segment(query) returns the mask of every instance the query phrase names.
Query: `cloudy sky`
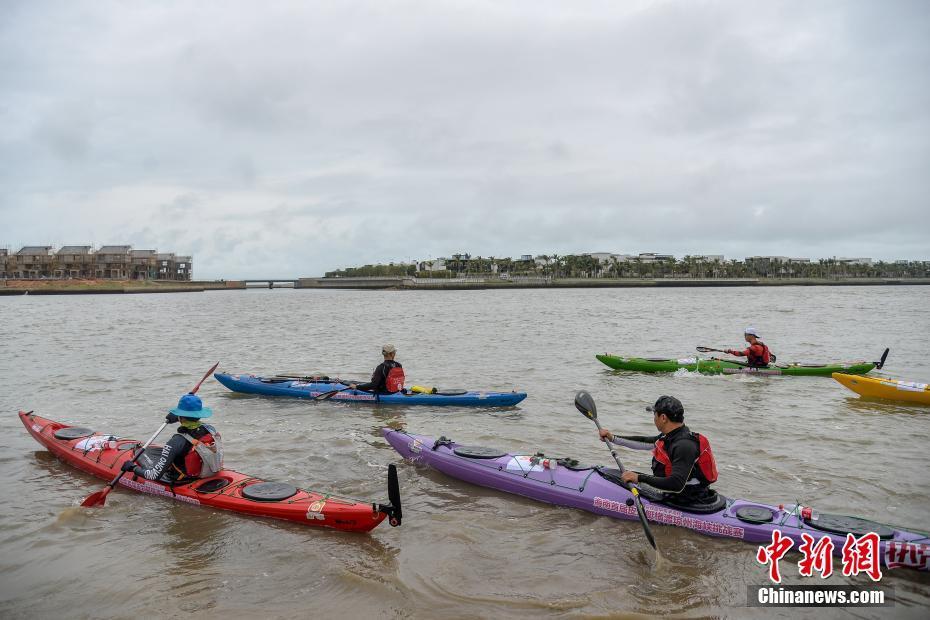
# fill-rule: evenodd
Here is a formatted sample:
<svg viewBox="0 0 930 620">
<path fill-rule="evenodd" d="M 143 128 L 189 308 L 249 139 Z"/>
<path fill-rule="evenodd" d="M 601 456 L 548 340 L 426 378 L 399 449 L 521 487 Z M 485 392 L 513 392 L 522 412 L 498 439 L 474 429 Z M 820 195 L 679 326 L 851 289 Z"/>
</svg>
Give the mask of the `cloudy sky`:
<svg viewBox="0 0 930 620">
<path fill-rule="evenodd" d="M 2 0 L 0 12 L 0 246 L 122 243 L 194 255 L 195 278 L 313 276 L 338 266 L 441 256 L 461 251 L 497 256 L 588 251 L 790 255 L 930 259 L 930 3 L 924 0 L 761 2 L 512 1 L 144 2 Z"/>
</svg>

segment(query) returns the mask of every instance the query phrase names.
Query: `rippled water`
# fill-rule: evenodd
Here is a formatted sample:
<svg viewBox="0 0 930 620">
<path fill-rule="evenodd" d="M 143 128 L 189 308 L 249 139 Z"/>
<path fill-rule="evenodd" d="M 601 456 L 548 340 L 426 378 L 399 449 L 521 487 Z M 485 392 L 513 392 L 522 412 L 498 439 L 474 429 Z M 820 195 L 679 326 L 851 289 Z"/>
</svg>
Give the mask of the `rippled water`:
<svg viewBox="0 0 930 620">
<path fill-rule="evenodd" d="M 518 407 L 506 410 L 408 408 L 281 400 L 233 394 L 211 379 L 200 390 L 226 440 L 226 465 L 254 475 L 372 500 L 385 500 L 386 467 L 400 459 L 379 435 L 381 426 L 404 424 L 407 430 L 522 451 L 547 450 L 597 463 L 610 460 L 594 429 L 572 406 L 573 391 L 586 388 L 595 396 L 604 426 L 629 433 L 652 432 L 651 416 L 642 409 L 660 394 L 675 394 L 685 403 L 689 425 L 710 437 L 722 472 L 716 487 L 726 495 L 774 503 L 793 502 L 930 530 L 926 440 L 930 432 L 930 409 L 862 400 L 830 379 L 617 374 L 593 359 L 596 352 L 686 357 L 698 346 L 738 345 L 744 325 L 756 325 L 781 360 L 876 359 L 886 345 L 893 349 L 883 375 L 930 381 L 928 289 L 922 287 L 396 292 L 268 290 L 171 295 L 0 297 L 0 412 L 0 485 L 0 617 L 168 616 L 186 612 L 229 617 L 249 616 L 524 617 L 677 614 L 692 616 L 799 615 L 745 608 L 746 586 L 765 583 L 765 571 L 754 562 L 754 546 L 656 526 L 657 540 L 668 562 L 657 568 L 637 522 L 621 522 L 479 488 L 399 462 L 405 517 L 402 528 L 379 527 L 369 535 L 345 534 L 193 507 L 117 489 L 100 510 L 66 510 L 102 483 L 59 463 L 29 437 L 14 414 L 20 409 L 122 435 L 146 439 L 160 423 L 164 412 L 217 360 L 228 371 L 308 372 L 364 377 L 378 363 L 381 342 L 395 342 L 410 384 L 526 390 L 531 396 Z M 930 603 L 930 577 L 897 570 L 883 579 L 896 590 L 895 616 L 925 617 Z M 646 453 L 622 453 L 627 465 L 648 469 Z M 829 582 L 864 584 L 864 579 L 832 577 Z M 788 563 L 788 583 L 802 583 Z"/>
</svg>

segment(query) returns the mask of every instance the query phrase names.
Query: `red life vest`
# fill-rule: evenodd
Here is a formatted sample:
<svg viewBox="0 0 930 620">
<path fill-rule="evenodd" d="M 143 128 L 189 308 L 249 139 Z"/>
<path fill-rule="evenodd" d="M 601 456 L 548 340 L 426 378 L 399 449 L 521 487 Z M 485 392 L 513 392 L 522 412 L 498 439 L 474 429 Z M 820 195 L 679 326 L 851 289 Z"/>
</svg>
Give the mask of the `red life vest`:
<svg viewBox="0 0 930 620">
<path fill-rule="evenodd" d="M 403 390 L 405 379 L 403 368 L 399 364 L 393 367 L 389 370 L 385 379 L 385 389 L 390 393 L 395 393 Z"/>
<path fill-rule="evenodd" d="M 692 432 L 689 437 L 698 442 L 699 450 L 699 455 L 695 462 L 699 475 L 700 473 L 699 481 L 705 484 L 710 484 L 716 482 L 718 478 L 718 472 L 715 460 L 709 443 L 705 436 Z M 671 460 L 665 448 L 665 437 L 656 440 L 653 452 L 653 456 L 655 460 L 661 464 L 664 468 L 665 477 L 670 477 L 672 474 L 672 465 Z M 701 476 L 705 480 L 700 480 Z"/>
<path fill-rule="evenodd" d="M 748 348 L 747 362 L 750 367 L 763 367 L 768 366 L 771 361 L 771 354 L 769 348 L 761 341 L 757 340 L 756 343 Z M 757 345 L 762 347 L 761 353 L 757 353 Z"/>
</svg>

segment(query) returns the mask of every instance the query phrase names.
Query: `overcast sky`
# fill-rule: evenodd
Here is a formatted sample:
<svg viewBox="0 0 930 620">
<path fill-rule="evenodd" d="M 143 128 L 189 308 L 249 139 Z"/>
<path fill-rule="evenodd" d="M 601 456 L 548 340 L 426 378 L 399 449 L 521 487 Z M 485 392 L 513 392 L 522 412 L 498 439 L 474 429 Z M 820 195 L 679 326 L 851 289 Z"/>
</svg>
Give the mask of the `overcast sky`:
<svg viewBox="0 0 930 620">
<path fill-rule="evenodd" d="M 603 251 L 724 254 L 736 258 L 756 254 L 930 259 L 930 4 L 927 0 L 760 2 L 511 1 L 143 2 L 1 0 L 0 5 L 0 246 L 131 243 L 134 247 L 194 255 L 195 278 L 315 276 L 335 267 L 467 253 L 496 256 Z"/>
</svg>

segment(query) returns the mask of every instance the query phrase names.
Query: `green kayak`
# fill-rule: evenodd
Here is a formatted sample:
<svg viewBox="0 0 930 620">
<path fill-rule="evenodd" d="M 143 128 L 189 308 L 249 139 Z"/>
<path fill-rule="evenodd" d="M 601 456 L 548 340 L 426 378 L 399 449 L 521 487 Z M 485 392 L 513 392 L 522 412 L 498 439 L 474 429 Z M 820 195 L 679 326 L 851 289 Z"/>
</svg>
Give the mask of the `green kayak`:
<svg viewBox="0 0 930 620">
<path fill-rule="evenodd" d="M 865 374 L 876 367 L 878 363 L 861 361 L 855 362 L 823 364 L 785 363 L 772 364 L 763 368 L 750 368 L 736 363 L 718 359 L 700 359 L 695 357 L 679 359 L 625 357 L 607 354 L 596 356 L 599 361 L 614 369 L 654 373 L 661 372 L 674 372 L 681 369 L 704 374 L 741 374 L 764 375 L 813 376 L 830 376 L 835 372 L 850 374 Z"/>
</svg>

